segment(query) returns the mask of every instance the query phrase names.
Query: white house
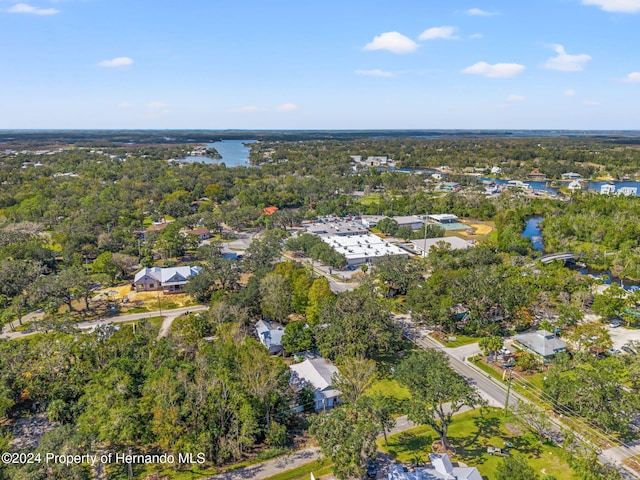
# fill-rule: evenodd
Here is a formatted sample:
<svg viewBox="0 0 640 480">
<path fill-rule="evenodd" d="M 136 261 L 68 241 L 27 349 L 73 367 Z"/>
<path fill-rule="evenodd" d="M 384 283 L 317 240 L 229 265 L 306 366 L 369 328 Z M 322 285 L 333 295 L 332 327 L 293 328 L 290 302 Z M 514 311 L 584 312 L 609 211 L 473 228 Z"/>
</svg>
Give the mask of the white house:
<svg viewBox="0 0 640 480">
<path fill-rule="evenodd" d="M 429 457 L 432 467 L 422 468 L 418 468 L 411 472 L 405 471 L 401 464 L 393 464 L 389 466 L 388 480 L 482 480 L 483 478 L 479 471 L 476 467 L 462 467 L 458 466 L 454 467 L 447 454 L 430 453 Z"/>
<path fill-rule="evenodd" d="M 281 325 L 276 325 L 264 320 L 259 320 L 255 326 L 257 335 L 259 340 L 269 351 L 269 353 L 274 354 L 278 353 L 283 350 L 282 343 L 282 338 L 284 333 L 284 329 Z"/>
<path fill-rule="evenodd" d="M 574 191 L 577 190 L 582 190 L 582 185 L 580 181 L 578 180 L 574 180 L 569 183 L 567 188 L 570 190 Z"/>
<path fill-rule="evenodd" d="M 606 195 L 615 193 L 617 187 L 613 184 L 602 184 L 600 188 L 600 194 L 606 194 Z"/>
<path fill-rule="evenodd" d="M 620 195 L 629 196 L 636 196 L 637 194 L 637 187 L 622 187 L 616 192 Z"/>
<path fill-rule="evenodd" d="M 137 273 L 134 278 L 134 284 L 137 292 L 148 291 L 157 291 L 161 290 L 165 293 L 179 293 L 183 291 L 183 287 L 191 276 L 196 275 L 201 271 L 201 267 L 197 266 L 184 266 L 180 267 L 165 268 L 157 267 L 145 267 Z"/>
<path fill-rule="evenodd" d="M 323 358 L 312 358 L 290 366 L 291 374 L 291 383 L 296 391 L 301 390 L 304 386 L 309 385 L 314 389 L 314 410 L 319 411 L 331 408 L 340 404 L 339 396 L 341 392 L 331 387 L 334 375 L 338 373 L 338 369 L 330 362 Z M 299 406 L 297 410 L 302 411 L 305 406 Z"/>
</svg>

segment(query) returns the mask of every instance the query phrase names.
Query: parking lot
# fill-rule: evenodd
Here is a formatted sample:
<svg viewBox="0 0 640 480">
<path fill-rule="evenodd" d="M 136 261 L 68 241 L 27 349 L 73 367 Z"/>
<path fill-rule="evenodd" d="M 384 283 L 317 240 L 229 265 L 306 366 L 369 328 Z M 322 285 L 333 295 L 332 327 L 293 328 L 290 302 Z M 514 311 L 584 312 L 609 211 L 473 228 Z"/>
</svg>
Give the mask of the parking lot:
<svg viewBox="0 0 640 480">
<path fill-rule="evenodd" d="M 609 332 L 613 343 L 613 348 L 620 350 L 623 345 L 624 345 L 631 341 L 640 342 L 640 329 L 629 329 L 624 327 L 620 327 L 614 328 L 607 326 Z"/>
</svg>

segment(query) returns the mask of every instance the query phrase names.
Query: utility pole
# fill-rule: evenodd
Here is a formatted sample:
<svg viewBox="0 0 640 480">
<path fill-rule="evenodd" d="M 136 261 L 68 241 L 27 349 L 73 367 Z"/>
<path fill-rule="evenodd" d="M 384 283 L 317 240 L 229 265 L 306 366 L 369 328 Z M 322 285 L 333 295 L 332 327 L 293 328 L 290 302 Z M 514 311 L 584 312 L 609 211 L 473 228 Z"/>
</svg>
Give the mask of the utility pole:
<svg viewBox="0 0 640 480">
<path fill-rule="evenodd" d="M 509 375 L 507 380 L 508 384 L 507 392 L 505 402 L 505 411 L 504 415 L 507 416 L 508 414 L 508 408 L 510 392 L 511 388 L 512 378 L 512 370 L 511 368 L 507 368 Z M 506 370 L 503 375 L 503 381 L 506 374 Z"/>
<path fill-rule="evenodd" d="M 426 246 L 427 232 L 427 228 L 428 212 L 425 212 L 425 215 L 423 223 L 424 236 L 423 253 L 422 255 L 423 259 L 426 257 Z"/>
</svg>

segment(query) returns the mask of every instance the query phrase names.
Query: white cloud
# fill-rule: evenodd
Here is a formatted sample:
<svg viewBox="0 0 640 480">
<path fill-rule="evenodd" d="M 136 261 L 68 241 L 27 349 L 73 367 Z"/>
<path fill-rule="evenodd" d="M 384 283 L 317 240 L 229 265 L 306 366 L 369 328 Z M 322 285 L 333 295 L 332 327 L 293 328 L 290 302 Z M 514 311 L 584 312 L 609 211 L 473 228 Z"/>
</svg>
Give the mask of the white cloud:
<svg viewBox="0 0 640 480">
<path fill-rule="evenodd" d="M 478 33 L 474 34 L 469 35 L 469 39 L 477 39 L 484 38 L 484 34 Z"/>
<path fill-rule="evenodd" d="M 630 72 L 622 81 L 634 83 L 636 82 L 640 82 L 640 72 Z"/>
<path fill-rule="evenodd" d="M 420 34 L 419 39 L 423 40 L 442 39 L 451 40 L 459 39 L 460 37 L 455 34 L 456 28 L 451 26 L 443 26 L 437 27 L 430 28 L 424 31 Z"/>
<path fill-rule="evenodd" d="M 386 50 L 398 54 L 404 54 L 414 52 L 418 47 L 417 43 L 405 36 L 397 32 L 385 32 L 378 36 L 375 36 L 373 40 L 364 47 L 365 50 Z"/>
<path fill-rule="evenodd" d="M 60 11 L 56 9 L 52 8 L 42 9 L 44 8 L 38 8 L 25 3 L 19 3 L 14 5 L 7 10 L 10 13 L 18 13 L 40 15 L 54 15 L 60 13 Z"/>
<path fill-rule="evenodd" d="M 161 102 L 154 101 L 156 102 L 151 102 L 147 104 L 147 107 L 153 109 L 160 109 L 167 108 L 168 106 L 168 104 Z"/>
<path fill-rule="evenodd" d="M 472 8 L 467 10 L 464 12 L 468 15 L 475 16 L 490 16 L 495 15 L 498 13 L 486 11 L 478 8 Z"/>
<path fill-rule="evenodd" d="M 104 60 L 98 63 L 98 66 L 103 67 L 111 68 L 116 67 L 126 66 L 130 65 L 134 63 L 133 59 L 126 57 L 117 57 L 110 60 Z"/>
<path fill-rule="evenodd" d="M 239 113 L 247 113 L 254 112 L 258 111 L 258 107 L 253 105 L 247 105 L 249 106 L 245 106 L 235 109 L 231 110 L 232 112 Z"/>
<path fill-rule="evenodd" d="M 568 89 L 564 91 L 564 95 L 567 96 L 575 96 L 576 92 L 574 89 Z"/>
<path fill-rule="evenodd" d="M 356 70 L 353 72 L 359 75 L 379 77 L 389 78 L 390 77 L 394 77 L 395 75 L 393 72 L 385 71 L 378 69 L 375 69 L 371 70 Z"/>
<path fill-rule="evenodd" d="M 522 101 L 526 99 L 526 96 L 511 94 L 507 96 L 507 101 L 510 102 Z"/>
<path fill-rule="evenodd" d="M 491 78 L 508 78 L 516 76 L 523 72 L 527 68 L 523 65 L 514 63 L 504 63 L 490 64 L 486 62 L 479 62 L 462 70 L 462 73 L 479 75 Z"/>
<path fill-rule="evenodd" d="M 292 103 L 286 103 L 277 107 L 276 110 L 280 112 L 288 112 L 298 110 L 298 106 Z"/>
<path fill-rule="evenodd" d="M 610 12 L 635 13 L 640 11 L 640 0 L 582 0 L 583 5 L 592 5 L 600 7 L 602 10 Z"/>
<path fill-rule="evenodd" d="M 552 47 L 559 56 L 549 58 L 545 64 L 543 64 L 543 68 L 568 72 L 575 72 L 583 70 L 587 62 L 591 60 L 591 56 L 584 54 L 573 55 L 567 54 L 563 46 L 561 45 L 556 45 Z"/>
<path fill-rule="evenodd" d="M 589 100 L 585 100 L 583 103 L 584 105 L 591 106 L 596 106 L 600 105 L 600 102 L 596 101 Z"/>
</svg>

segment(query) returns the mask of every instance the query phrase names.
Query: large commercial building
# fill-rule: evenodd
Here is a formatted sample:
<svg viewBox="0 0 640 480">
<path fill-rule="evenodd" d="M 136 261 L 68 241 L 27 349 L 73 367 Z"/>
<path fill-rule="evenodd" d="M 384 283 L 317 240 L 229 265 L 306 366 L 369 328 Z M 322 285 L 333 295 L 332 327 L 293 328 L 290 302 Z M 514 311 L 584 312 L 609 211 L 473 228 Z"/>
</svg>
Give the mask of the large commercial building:
<svg viewBox="0 0 640 480">
<path fill-rule="evenodd" d="M 349 266 L 354 266 L 366 263 L 372 263 L 377 258 L 389 255 L 399 255 L 408 258 L 408 252 L 392 244 L 377 236 L 368 234 L 347 236 L 333 235 L 321 235 L 320 238 L 338 252 L 346 257 Z"/>
</svg>

